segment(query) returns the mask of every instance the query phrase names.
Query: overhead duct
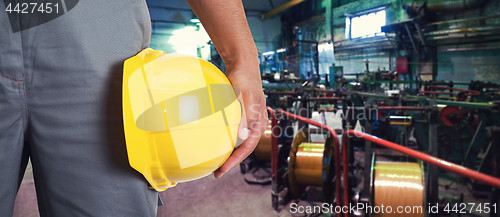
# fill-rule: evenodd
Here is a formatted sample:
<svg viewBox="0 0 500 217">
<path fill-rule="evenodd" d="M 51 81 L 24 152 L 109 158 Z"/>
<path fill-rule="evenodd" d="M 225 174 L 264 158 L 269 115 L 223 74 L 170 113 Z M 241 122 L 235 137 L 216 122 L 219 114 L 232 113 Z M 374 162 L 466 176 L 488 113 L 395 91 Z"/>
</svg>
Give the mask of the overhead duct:
<svg viewBox="0 0 500 217">
<path fill-rule="evenodd" d="M 443 12 L 447 12 L 460 11 L 465 10 L 474 9 L 481 6 L 489 0 L 456 0 L 454 1 L 449 1 L 437 3 L 430 3 L 425 2 L 421 4 L 414 1 L 411 3 L 404 3 L 402 7 L 407 13 L 411 17 L 418 15 L 422 10 L 426 12 L 436 13 Z"/>
</svg>

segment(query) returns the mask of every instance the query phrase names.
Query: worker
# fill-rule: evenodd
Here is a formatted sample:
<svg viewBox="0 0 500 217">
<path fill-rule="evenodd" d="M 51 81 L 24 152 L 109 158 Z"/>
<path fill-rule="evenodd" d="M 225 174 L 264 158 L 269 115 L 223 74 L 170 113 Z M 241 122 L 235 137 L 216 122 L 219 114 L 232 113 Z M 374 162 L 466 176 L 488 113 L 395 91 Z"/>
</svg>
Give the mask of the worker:
<svg viewBox="0 0 500 217">
<path fill-rule="evenodd" d="M 82 216 L 156 216 L 158 201 L 158 192 L 148 189 L 148 184 L 142 175 L 130 167 L 127 157 L 123 128 L 121 94 L 123 62 L 149 46 L 151 33 L 151 23 L 146 3 L 142 0 L 112 1 L 65 0 L 51 3 L 44 1 L 33 2 L 7 0 L 0 3 L 6 9 L 0 13 L 0 216 L 12 216 L 14 203 L 28 160 L 31 158 L 40 215 L 53 217 Z M 243 118 L 247 124 L 240 125 L 238 134 L 241 139 L 247 138 L 233 153 L 229 159 L 213 174 L 218 178 L 238 164 L 251 153 L 267 125 L 267 116 L 259 71 L 257 51 L 247 23 L 241 0 L 188 0 L 189 5 L 204 26 L 226 65 L 226 75 L 233 85 L 240 89 L 244 109 Z"/>
</svg>

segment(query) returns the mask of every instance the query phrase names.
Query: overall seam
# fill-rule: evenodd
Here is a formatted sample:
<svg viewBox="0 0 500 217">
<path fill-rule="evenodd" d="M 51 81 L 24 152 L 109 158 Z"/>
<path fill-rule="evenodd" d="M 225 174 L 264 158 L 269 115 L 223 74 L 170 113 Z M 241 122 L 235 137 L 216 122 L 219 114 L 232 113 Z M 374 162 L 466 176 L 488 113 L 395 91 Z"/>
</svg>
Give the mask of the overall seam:
<svg viewBox="0 0 500 217">
<path fill-rule="evenodd" d="M 23 96 L 25 109 L 25 112 L 26 120 L 28 123 L 29 118 L 28 120 L 28 114 L 27 99 L 25 87 L 25 83 L 24 72 L 22 75 Z"/>
<path fill-rule="evenodd" d="M 0 75 L 0 77 L 1 77 L 8 80 L 18 82 L 21 80 L 17 80 L 5 77 L 5 76 Z"/>
<path fill-rule="evenodd" d="M 24 115 L 22 103 L 22 98 L 20 85 L 20 81 L 18 81 L 19 98 L 20 102 L 21 112 L 22 113 L 21 115 L 23 127 L 23 133 L 25 133 L 25 130 Z"/>
</svg>

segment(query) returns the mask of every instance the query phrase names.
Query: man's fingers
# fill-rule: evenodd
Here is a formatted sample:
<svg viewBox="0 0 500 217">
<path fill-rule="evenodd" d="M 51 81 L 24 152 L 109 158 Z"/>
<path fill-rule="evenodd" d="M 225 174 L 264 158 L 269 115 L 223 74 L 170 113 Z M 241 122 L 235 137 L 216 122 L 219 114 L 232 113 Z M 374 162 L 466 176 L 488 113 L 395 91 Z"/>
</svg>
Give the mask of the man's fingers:
<svg viewBox="0 0 500 217">
<path fill-rule="evenodd" d="M 264 109 L 265 116 L 261 116 L 263 112 L 257 111 L 253 114 L 250 115 L 247 113 L 245 120 L 248 120 L 248 126 L 250 130 L 246 128 L 239 128 L 239 134 L 243 131 L 248 131 L 241 133 L 247 135 L 239 135 L 240 139 L 243 139 L 243 137 L 247 137 L 241 146 L 237 147 L 232 154 L 220 168 L 214 172 L 214 176 L 217 178 L 221 177 L 224 173 L 231 169 L 235 167 L 247 157 L 252 153 L 261 137 L 261 136 L 267 127 L 268 120 L 267 119 L 267 114 Z"/>
<path fill-rule="evenodd" d="M 215 177 L 217 178 L 221 177 L 224 173 L 231 169 L 235 167 L 247 157 L 252 153 L 257 143 L 260 139 L 259 133 L 260 135 L 261 133 L 255 130 L 256 131 L 252 131 L 251 136 L 249 136 L 247 140 L 246 140 L 237 148 L 235 150 L 232 154 L 227 160 L 219 169 L 214 172 Z"/>
<path fill-rule="evenodd" d="M 250 136 L 250 132 L 252 132 L 247 128 L 240 125 L 238 132 L 238 136 L 241 140 L 245 140 Z"/>
<path fill-rule="evenodd" d="M 240 103 L 241 107 L 242 115 L 240 123 L 238 127 L 238 136 L 242 141 L 246 140 L 249 136 L 250 134 L 250 130 L 248 129 L 247 120 L 246 110 L 244 105 L 243 100 L 240 93 L 239 97 L 238 95 L 238 100 Z M 236 144 L 236 148 L 237 147 L 241 144 Z"/>
</svg>

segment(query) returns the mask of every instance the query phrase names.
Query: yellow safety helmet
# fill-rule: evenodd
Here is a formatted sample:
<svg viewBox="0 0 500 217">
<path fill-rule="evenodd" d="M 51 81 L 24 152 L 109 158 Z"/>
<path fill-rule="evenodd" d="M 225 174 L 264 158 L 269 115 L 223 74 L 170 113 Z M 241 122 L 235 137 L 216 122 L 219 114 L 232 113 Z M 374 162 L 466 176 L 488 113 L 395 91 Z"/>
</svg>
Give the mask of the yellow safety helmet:
<svg viewBox="0 0 500 217">
<path fill-rule="evenodd" d="M 235 91 L 225 75 L 216 67 L 207 61 L 194 57 L 183 55 L 166 54 L 162 51 L 158 51 L 148 48 L 124 62 L 123 90 L 123 107 L 124 127 L 128 156 L 130 165 L 142 174 L 156 191 L 163 191 L 179 182 L 183 182 L 200 178 L 210 174 L 222 165 L 231 154 L 235 146 L 238 128 L 241 118 L 241 109 Z"/>
</svg>

